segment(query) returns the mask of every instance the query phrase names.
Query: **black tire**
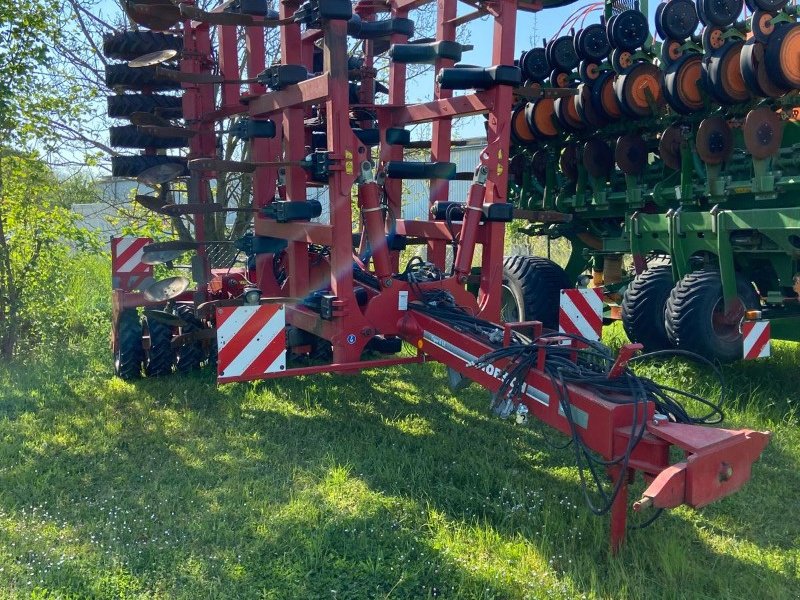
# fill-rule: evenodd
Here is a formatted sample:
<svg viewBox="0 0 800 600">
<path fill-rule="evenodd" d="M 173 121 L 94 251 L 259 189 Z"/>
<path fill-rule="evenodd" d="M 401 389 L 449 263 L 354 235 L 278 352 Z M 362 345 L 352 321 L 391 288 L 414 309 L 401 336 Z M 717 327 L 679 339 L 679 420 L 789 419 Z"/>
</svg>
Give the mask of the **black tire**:
<svg viewBox="0 0 800 600">
<path fill-rule="evenodd" d="M 173 328 L 161 322 L 154 319 L 148 319 L 146 315 L 142 320 L 143 329 L 148 333 L 150 340 L 150 348 L 145 354 L 145 374 L 149 377 L 154 377 L 168 375 L 172 373 L 174 362 L 175 364 L 175 352 L 170 345 L 173 335 Z"/>
<path fill-rule="evenodd" d="M 201 342 L 195 341 L 183 345 L 179 347 L 176 353 L 176 370 L 180 373 L 186 373 L 200 368 L 203 361 L 205 359 L 204 352 Z M 176 308 L 177 315 L 187 324 L 180 328 L 180 335 L 187 334 L 204 329 L 202 322 L 196 317 L 192 308 L 188 306 L 182 305 Z"/>
<path fill-rule="evenodd" d="M 147 148 L 162 149 L 182 148 L 188 146 L 188 140 L 184 138 L 170 137 L 158 137 L 141 132 L 137 126 L 133 125 L 122 126 L 110 127 L 109 134 L 110 145 L 114 147 L 137 149 Z"/>
<path fill-rule="evenodd" d="M 665 318 L 665 310 L 667 301 L 674 286 L 671 267 L 667 265 L 660 265 L 648 269 L 640 274 L 628 285 L 623 298 L 621 308 L 623 327 L 630 341 L 643 344 L 646 351 L 662 350 L 672 346 L 666 331 Z"/>
<path fill-rule="evenodd" d="M 530 256 L 510 256 L 504 260 L 504 307 L 513 308 L 514 312 L 504 310 L 504 318 L 507 322 L 522 321 L 540 321 L 545 328 L 554 330 L 558 328 L 560 290 L 572 287 L 564 270 L 551 260 L 542 257 Z"/>
<path fill-rule="evenodd" d="M 108 96 L 108 116 L 112 118 L 129 118 L 132 114 L 137 112 L 154 113 L 165 118 L 182 118 L 182 97 L 176 96 L 149 94 L 123 94 Z"/>
<path fill-rule="evenodd" d="M 103 53 L 105 57 L 116 60 L 129 61 L 144 55 L 166 50 L 174 50 L 180 52 L 183 48 L 183 37 L 168 33 L 142 30 L 140 31 L 125 31 L 105 35 L 103 41 Z"/>
<path fill-rule="evenodd" d="M 155 67 L 132 68 L 125 64 L 112 64 L 106 66 L 105 73 L 105 77 L 106 85 L 110 88 L 119 88 L 133 90 L 163 91 L 166 90 L 177 90 L 181 88 L 181 83 L 176 81 L 157 76 Z"/>
<path fill-rule="evenodd" d="M 117 348 L 114 358 L 114 374 L 124 380 L 131 380 L 139 378 L 142 372 L 142 365 L 144 354 L 142 343 L 142 329 L 137 310 L 129 309 L 121 312 L 117 327 Z"/>
<path fill-rule="evenodd" d="M 186 159 L 180 157 L 156 155 L 150 155 L 146 156 L 112 156 L 111 161 L 112 177 L 135 177 L 147 169 L 157 166 L 167 164 L 179 164 L 185 167 L 186 163 Z M 184 173 L 181 175 L 188 175 L 188 169 L 184 168 Z"/>
<path fill-rule="evenodd" d="M 677 348 L 688 350 L 709 358 L 715 358 L 721 362 L 731 362 L 742 358 L 742 338 L 738 323 L 714 323 L 715 312 L 718 316 L 722 308 L 722 285 L 719 271 L 709 269 L 693 272 L 681 279 L 672 291 L 666 305 L 666 329 L 669 339 Z M 759 308 L 759 299 L 752 285 L 741 276 L 737 276 L 737 294 L 745 310 Z"/>
</svg>

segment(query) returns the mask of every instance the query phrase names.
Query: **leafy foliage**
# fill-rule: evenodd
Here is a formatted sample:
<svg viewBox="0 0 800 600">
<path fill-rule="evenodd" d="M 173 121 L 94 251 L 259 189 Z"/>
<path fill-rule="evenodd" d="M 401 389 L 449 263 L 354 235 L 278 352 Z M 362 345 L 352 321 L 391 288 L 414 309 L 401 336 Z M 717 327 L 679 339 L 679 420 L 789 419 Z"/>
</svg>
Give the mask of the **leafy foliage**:
<svg viewBox="0 0 800 600">
<path fill-rule="evenodd" d="M 70 268 L 79 268 L 72 257 L 74 252 L 93 252 L 99 250 L 99 242 L 94 235 L 76 226 L 77 215 L 64 206 L 60 198 L 60 181 L 51 169 L 34 155 L 5 152 L 0 154 L 0 357 L 10 357 L 18 348 L 24 348 L 40 343 L 52 346 L 62 340 L 68 327 L 70 307 L 65 300 Z"/>
</svg>

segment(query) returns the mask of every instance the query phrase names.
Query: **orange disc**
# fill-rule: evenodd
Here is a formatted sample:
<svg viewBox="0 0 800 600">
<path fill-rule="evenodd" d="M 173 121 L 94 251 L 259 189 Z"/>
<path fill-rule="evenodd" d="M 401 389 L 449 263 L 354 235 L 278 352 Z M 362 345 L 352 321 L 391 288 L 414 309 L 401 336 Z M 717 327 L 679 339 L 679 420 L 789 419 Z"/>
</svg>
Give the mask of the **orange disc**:
<svg viewBox="0 0 800 600">
<path fill-rule="evenodd" d="M 681 99 L 690 109 L 700 110 L 703 106 L 703 98 L 700 89 L 699 84 L 702 74 L 702 63 L 700 55 L 696 55 L 689 58 L 678 72 L 677 91 Z"/>
<path fill-rule="evenodd" d="M 603 86 L 601 92 L 601 102 L 603 110 L 611 117 L 616 119 L 620 118 L 622 114 L 618 100 L 614 92 L 614 81 L 617 76 L 607 78 L 603 83 Z"/>
<path fill-rule="evenodd" d="M 519 140 L 523 143 L 535 142 L 535 137 L 531 131 L 526 120 L 524 106 L 520 106 L 512 112 L 512 130 Z"/>
<path fill-rule="evenodd" d="M 781 145 L 783 129 L 783 123 L 777 113 L 765 106 L 751 110 L 746 116 L 743 129 L 745 146 L 755 159 L 765 159 L 776 154 L 779 150 Z"/>
</svg>

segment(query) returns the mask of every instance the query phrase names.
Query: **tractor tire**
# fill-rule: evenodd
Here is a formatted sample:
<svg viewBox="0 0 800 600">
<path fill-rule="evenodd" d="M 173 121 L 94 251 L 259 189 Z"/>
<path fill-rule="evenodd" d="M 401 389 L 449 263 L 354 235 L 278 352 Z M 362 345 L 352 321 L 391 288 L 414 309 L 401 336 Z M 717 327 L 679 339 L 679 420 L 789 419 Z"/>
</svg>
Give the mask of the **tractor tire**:
<svg viewBox="0 0 800 600">
<path fill-rule="evenodd" d="M 142 155 L 138 156 L 112 156 L 111 161 L 112 177 L 136 177 L 143 172 L 150 168 L 161 165 L 168 164 L 177 164 L 186 165 L 186 159 L 180 157 L 157 155 L 151 155 L 145 156 Z M 183 175 L 188 175 L 188 169 L 185 169 Z"/>
<path fill-rule="evenodd" d="M 654 351 L 670 348 L 671 344 L 666 330 L 665 319 L 666 304 L 674 285 L 671 265 L 659 265 L 648 269 L 640 274 L 628 285 L 623 298 L 621 308 L 623 327 L 630 341 L 643 344 L 646 351 Z"/>
<path fill-rule="evenodd" d="M 149 319 L 145 316 L 142 320 L 143 329 L 148 333 L 150 340 L 150 349 L 145 352 L 145 363 L 144 367 L 145 373 L 148 377 L 157 377 L 171 374 L 176 359 L 175 352 L 171 346 L 171 342 L 173 335 L 173 328 L 154 319 Z"/>
<path fill-rule="evenodd" d="M 117 88 L 140 91 L 145 89 L 152 91 L 177 90 L 181 88 L 181 83 L 165 78 L 156 75 L 156 67 L 133 68 L 124 63 L 107 65 L 105 71 L 105 80 L 107 87 L 112 89 Z"/>
<path fill-rule="evenodd" d="M 139 378 L 142 372 L 142 364 L 144 357 L 144 352 L 142 342 L 142 327 L 136 310 L 128 310 L 121 311 L 117 327 L 117 336 L 118 346 L 114 359 L 114 374 L 124 380 L 131 380 Z"/>
<path fill-rule="evenodd" d="M 711 359 L 716 359 L 723 363 L 730 362 L 743 358 L 742 338 L 739 322 L 724 322 L 720 318 L 723 313 L 722 285 L 719 271 L 709 269 L 693 272 L 681 279 L 673 289 L 667 302 L 665 313 L 667 334 L 672 344 L 677 348 L 690 351 Z M 752 285 L 743 277 L 737 276 L 737 294 L 744 310 L 757 309 L 760 305 L 759 298 Z"/>
<path fill-rule="evenodd" d="M 503 307 L 503 320 L 507 322 L 536 321 L 542 322 L 544 328 L 555 330 L 558 329 L 560 290 L 572 287 L 564 270 L 551 260 L 542 257 L 530 256 L 510 256 L 504 260 Z"/>
<path fill-rule="evenodd" d="M 107 97 L 108 109 L 108 116 L 112 118 L 129 118 L 132 114 L 137 112 L 154 113 L 165 118 L 182 118 L 182 97 L 176 96 L 149 94 L 121 94 Z"/>
<path fill-rule="evenodd" d="M 180 373 L 186 373 L 200 368 L 205 357 L 202 345 L 200 341 L 195 341 L 183 345 L 179 347 L 176 353 L 176 370 Z M 180 328 L 180 334 L 187 334 L 204 329 L 203 324 L 195 315 L 193 309 L 187 306 L 178 306 L 176 310 L 177 315 L 187 324 Z"/>
<path fill-rule="evenodd" d="M 156 149 L 165 149 L 182 148 L 188 146 L 188 140 L 184 138 L 170 137 L 158 137 L 141 132 L 136 125 L 121 126 L 111 127 L 109 133 L 110 145 L 114 147 L 137 149 L 151 148 Z"/>
<path fill-rule="evenodd" d="M 141 30 L 139 31 L 125 31 L 105 35 L 103 41 L 103 56 L 114 60 L 129 61 L 145 55 L 165 50 L 174 50 L 180 52 L 183 48 L 183 37 L 174 35 L 169 33 Z"/>
</svg>

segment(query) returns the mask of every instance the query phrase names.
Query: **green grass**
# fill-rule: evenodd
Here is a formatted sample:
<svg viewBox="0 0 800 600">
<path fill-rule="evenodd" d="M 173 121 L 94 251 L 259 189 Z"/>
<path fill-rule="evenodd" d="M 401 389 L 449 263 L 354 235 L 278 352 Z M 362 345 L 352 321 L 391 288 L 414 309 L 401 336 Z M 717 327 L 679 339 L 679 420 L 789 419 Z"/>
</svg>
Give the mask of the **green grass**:
<svg viewBox="0 0 800 600">
<path fill-rule="evenodd" d="M 795 404 L 800 357 L 795 345 L 780 344 L 772 361 L 731 367 L 725 371 L 735 395 L 728 409 L 730 426 L 773 430 L 774 438 L 744 491 L 700 511 L 673 510 L 644 531 L 630 531 L 626 548 L 614 558 L 607 551 L 608 520 L 591 516 L 584 506 L 571 451 L 550 449 L 555 434 L 539 426 L 524 428 L 488 416 L 486 394 L 473 386 L 455 398 L 447 389 L 442 366 L 428 365 L 368 372 L 352 377 L 328 375 L 216 388 L 209 372 L 129 383 L 112 378 L 103 334 L 77 339 L 49 355 L 0 368 L 0 597 L 65 598 L 624 598 L 800 598 L 800 441 Z M 649 374 L 714 395 L 713 381 L 685 364 L 674 363 L 650 368 Z M 618 330 L 609 339 L 619 344 Z"/>
</svg>

